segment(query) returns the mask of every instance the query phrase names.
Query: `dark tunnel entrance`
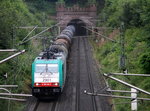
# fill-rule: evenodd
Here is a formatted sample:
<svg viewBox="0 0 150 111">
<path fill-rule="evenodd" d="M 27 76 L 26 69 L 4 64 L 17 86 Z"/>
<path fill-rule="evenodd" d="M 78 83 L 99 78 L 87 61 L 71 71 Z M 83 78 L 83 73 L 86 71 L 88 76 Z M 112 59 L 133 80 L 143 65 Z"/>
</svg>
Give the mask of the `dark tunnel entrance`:
<svg viewBox="0 0 150 111">
<path fill-rule="evenodd" d="M 86 25 L 82 20 L 78 19 L 74 19 L 72 20 L 67 24 L 70 25 L 74 25 L 76 29 L 75 36 L 84 36 L 88 33 L 86 33 L 86 29 L 84 28 Z"/>
</svg>

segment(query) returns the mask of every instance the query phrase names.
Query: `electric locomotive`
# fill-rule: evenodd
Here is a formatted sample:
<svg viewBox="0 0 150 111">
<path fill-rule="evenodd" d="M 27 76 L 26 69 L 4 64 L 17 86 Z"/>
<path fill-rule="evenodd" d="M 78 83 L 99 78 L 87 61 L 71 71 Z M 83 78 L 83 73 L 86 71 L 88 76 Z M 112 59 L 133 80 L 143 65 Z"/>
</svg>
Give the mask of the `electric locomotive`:
<svg viewBox="0 0 150 111">
<path fill-rule="evenodd" d="M 56 39 L 50 46 L 47 51 L 43 52 L 41 52 L 39 56 L 36 58 L 32 64 L 32 95 L 38 98 L 49 97 L 57 97 L 62 91 L 65 84 L 66 74 L 66 61 L 68 54 L 68 50 L 70 46 L 71 42 L 71 40 L 75 32 L 75 28 L 73 25 L 69 25 L 62 31 L 60 35 L 56 37 Z"/>
</svg>

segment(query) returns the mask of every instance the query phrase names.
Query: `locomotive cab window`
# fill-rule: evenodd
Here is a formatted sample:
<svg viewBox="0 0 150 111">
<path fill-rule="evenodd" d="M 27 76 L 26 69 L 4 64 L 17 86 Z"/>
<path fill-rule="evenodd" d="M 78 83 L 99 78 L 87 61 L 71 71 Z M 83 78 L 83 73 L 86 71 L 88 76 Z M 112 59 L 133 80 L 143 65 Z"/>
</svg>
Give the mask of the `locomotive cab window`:
<svg viewBox="0 0 150 111">
<path fill-rule="evenodd" d="M 48 72 L 54 73 L 58 73 L 58 65 L 56 64 L 49 64 L 48 67 Z"/>
<path fill-rule="evenodd" d="M 46 72 L 46 64 L 37 64 L 36 67 L 36 72 L 39 73 Z"/>
<path fill-rule="evenodd" d="M 47 72 L 54 73 L 58 73 L 58 65 L 56 64 L 37 64 L 36 67 L 36 72 L 39 73 Z"/>
</svg>

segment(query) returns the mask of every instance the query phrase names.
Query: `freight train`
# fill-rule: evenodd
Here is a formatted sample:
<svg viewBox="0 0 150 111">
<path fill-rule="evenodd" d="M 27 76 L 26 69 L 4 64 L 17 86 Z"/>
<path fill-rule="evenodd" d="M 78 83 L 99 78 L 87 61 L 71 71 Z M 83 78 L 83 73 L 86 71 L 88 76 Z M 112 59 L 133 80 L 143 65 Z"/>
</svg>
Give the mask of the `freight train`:
<svg viewBox="0 0 150 111">
<path fill-rule="evenodd" d="M 66 68 L 67 70 L 66 64 L 67 56 L 68 58 L 69 48 L 70 47 L 72 40 L 72 38 L 75 32 L 75 28 L 73 25 L 69 25 L 57 36 L 55 40 L 49 47 L 46 51 L 40 53 L 38 57 L 36 57 L 36 58 L 32 64 L 32 95 L 38 98 L 47 97 L 45 98 L 52 97 L 56 97 L 61 94 L 62 91 L 65 84 L 66 74 Z"/>
</svg>

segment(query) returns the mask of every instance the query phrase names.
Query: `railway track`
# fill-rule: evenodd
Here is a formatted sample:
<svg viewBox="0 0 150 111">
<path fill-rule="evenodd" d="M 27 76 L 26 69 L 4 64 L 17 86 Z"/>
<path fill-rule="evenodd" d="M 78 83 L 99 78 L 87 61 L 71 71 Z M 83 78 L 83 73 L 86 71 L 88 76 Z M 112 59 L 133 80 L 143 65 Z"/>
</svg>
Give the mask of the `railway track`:
<svg viewBox="0 0 150 111">
<path fill-rule="evenodd" d="M 37 109 L 36 107 L 34 111 L 55 111 L 57 102 L 56 101 L 52 101 L 50 102 L 40 102 L 38 106 L 37 105 Z"/>
<path fill-rule="evenodd" d="M 83 38 L 83 42 L 84 46 L 85 57 L 86 61 L 85 61 L 87 68 L 86 66 L 87 70 L 88 73 L 87 74 L 88 76 L 88 81 L 89 79 L 88 83 L 89 81 L 90 92 L 94 92 L 94 88 L 93 81 L 95 80 L 92 80 L 92 74 L 90 64 L 90 63 L 89 59 L 90 61 L 89 56 L 88 51 L 89 53 L 88 49 L 89 51 L 89 45 L 86 43 L 88 42 L 87 39 Z M 91 96 L 92 100 L 92 105 L 93 111 L 97 111 L 97 107 L 96 100 L 94 96 Z"/>
<path fill-rule="evenodd" d="M 26 108 L 25 107 L 24 111 L 55 111 L 56 107 L 58 103 L 57 100 L 49 101 L 42 101 L 35 99 L 37 98 L 31 97 L 28 101 L 28 103 L 26 104 L 28 104 Z"/>
<path fill-rule="evenodd" d="M 101 97 L 87 96 L 89 95 L 84 94 L 84 91 L 85 89 L 91 92 L 98 91 L 96 90 L 104 88 L 104 83 L 99 84 L 97 81 L 99 81 L 97 76 L 96 75 L 97 71 L 94 71 L 97 69 L 95 64 L 93 63 L 93 59 L 91 59 L 92 55 L 90 49 L 91 49 L 87 38 L 77 37 L 79 38 L 74 38 L 73 43 L 71 49 L 70 56 L 68 60 L 68 70 L 65 86 L 62 93 L 58 99 L 58 100 L 53 101 L 49 101 L 43 102 L 44 101 L 39 101 L 35 98 L 34 97 L 29 100 L 28 103 L 27 108 L 26 106 L 25 111 L 111 111 L 111 108 L 107 98 Z M 103 82 L 103 78 L 99 79 Z"/>
<path fill-rule="evenodd" d="M 74 111 L 80 111 L 80 48 L 81 50 L 80 43 L 80 38 L 81 37 L 77 38 L 77 48 L 78 46 L 77 51 L 77 65 L 76 63 L 77 67 L 76 80 L 77 80 L 76 83 L 76 110 Z"/>
</svg>

